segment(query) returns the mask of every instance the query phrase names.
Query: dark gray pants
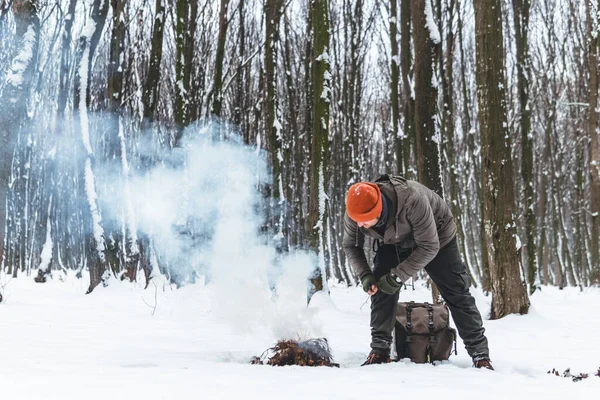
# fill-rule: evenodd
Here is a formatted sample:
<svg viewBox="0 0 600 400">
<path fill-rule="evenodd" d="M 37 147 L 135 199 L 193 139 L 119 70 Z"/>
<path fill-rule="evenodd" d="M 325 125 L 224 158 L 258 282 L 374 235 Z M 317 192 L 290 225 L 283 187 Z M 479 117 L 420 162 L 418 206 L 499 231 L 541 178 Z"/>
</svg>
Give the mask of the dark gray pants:
<svg viewBox="0 0 600 400">
<path fill-rule="evenodd" d="M 454 239 L 440 250 L 436 256 L 425 268 L 432 280 L 437 286 L 442 297 L 448 306 L 458 331 L 470 356 L 474 358 L 489 357 L 489 352 L 487 340 L 485 336 L 481 316 L 475 304 L 475 300 L 469 292 L 470 280 L 460 256 L 456 240 Z M 392 340 L 392 333 L 395 323 L 395 317 L 399 294 L 389 295 L 379 291 L 371 297 L 371 331 L 372 337 L 371 348 L 389 351 Z M 403 251 L 394 245 L 380 245 L 374 260 L 374 275 L 378 279 L 387 273 L 410 255 L 410 251 Z"/>
</svg>

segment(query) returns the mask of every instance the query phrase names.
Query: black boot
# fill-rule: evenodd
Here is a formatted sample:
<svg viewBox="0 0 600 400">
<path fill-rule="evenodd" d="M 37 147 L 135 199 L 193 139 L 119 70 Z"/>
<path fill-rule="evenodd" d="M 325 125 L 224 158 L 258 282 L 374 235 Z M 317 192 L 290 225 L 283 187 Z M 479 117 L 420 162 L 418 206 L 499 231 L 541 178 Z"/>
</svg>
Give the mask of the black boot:
<svg viewBox="0 0 600 400">
<path fill-rule="evenodd" d="M 367 359 L 361 366 L 371 365 L 375 364 L 379 364 L 390 363 L 391 361 L 389 352 L 385 352 L 384 350 L 377 350 L 373 349 L 368 356 Z"/>
</svg>

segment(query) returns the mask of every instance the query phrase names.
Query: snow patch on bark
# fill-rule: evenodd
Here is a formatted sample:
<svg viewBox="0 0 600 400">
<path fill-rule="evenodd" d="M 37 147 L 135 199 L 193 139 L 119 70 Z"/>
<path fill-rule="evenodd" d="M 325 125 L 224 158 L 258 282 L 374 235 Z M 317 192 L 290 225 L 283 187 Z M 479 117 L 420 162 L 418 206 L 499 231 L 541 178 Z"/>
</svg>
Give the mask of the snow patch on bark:
<svg viewBox="0 0 600 400">
<path fill-rule="evenodd" d="M 96 28 L 96 23 L 91 19 L 84 30 L 82 38 L 85 42 L 78 73 L 80 78 L 79 99 L 79 111 L 81 128 L 82 140 L 87 153 L 85 165 L 84 180 L 86 193 L 91 212 L 93 233 L 99 258 L 103 263 L 105 260 L 104 253 L 105 249 L 104 232 L 101 223 L 102 219 L 97 206 L 97 195 L 95 187 L 95 178 L 92 167 L 93 150 L 92 149 L 89 134 L 89 125 L 86 100 L 88 88 L 87 86 L 89 65 L 90 39 L 94 33 Z"/>
<path fill-rule="evenodd" d="M 105 246 L 104 239 L 104 232 L 101 223 L 102 219 L 96 204 L 97 198 L 97 194 L 95 188 L 95 177 L 92 170 L 91 159 L 89 156 L 86 160 L 85 169 L 85 187 L 92 217 L 92 222 L 94 238 L 96 242 L 97 251 L 100 258 L 103 262 L 105 260 L 104 255 Z"/>
<path fill-rule="evenodd" d="M 45 242 L 43 246 L 42 251 L 40 256 L 41 260 L 39 267 L 40 270 L 44 271 L 48 271 L 50 267 L 51 258 L 52 258 L 53 247 L 53 243 L 51 233 L 51 225 L 50 212 L 49 212 L 46 224 L 47 228 L 46 229 L 46 237 Z M 51 205 L 53 200 L 51 195 L 49 202 L 48 211 L 51 209 Z"/>
<path fill-rule="evenodd" d="M 436 24 L 433 17 L 433 12 L 430 1 L 426 0 L 425 3 L 426 28 L 430 31 L 430 38 L 435 44 L 439 44 L 441 42 L 441 38 L 440 33 Z"/>
<path fill-rule="evenodd" d="M 23 74 L 32 61 L 33 55 L 33 51 L 36 41 L 36 34 L 33 25 L 29 25 L 23 39 L 23 46 L 20 52 L 15 58 L 6 78 L 6 83 L 11 85 L 16 88 L 21 86 L 23 84 L 24 80 Z"/>
<path fill-rule="evenodd" d="M 139 253 L 137 242 L 137 226 L 131 193 L 130 178 L 129 180 L 130 170 L 127 158 L 126 144 L 123 130 L 123 126 L 121 118 L 119 118 L 119 133 L 118 133 L 121 145 L 121 160 L 124 177 L 124 184 L 127 220 L 127 227 L 130 237 L 129 251 L 125 254 L 135 255 Z"/>
<path fill-rule="evenodd" d="M 319 219 L 314 228 L 318 230 L 319 243 L 318 246 L 318 261 L 322 279 L 324 292 L 329 292 L 327 285 L 325 257 L 324 228 L 324 222 L 326 207 L 326 202 L 328 198 L 325 192 L 324 174 L 323 169 L 323 164 L 321 163 L 319 170 Z"/>
</svg>

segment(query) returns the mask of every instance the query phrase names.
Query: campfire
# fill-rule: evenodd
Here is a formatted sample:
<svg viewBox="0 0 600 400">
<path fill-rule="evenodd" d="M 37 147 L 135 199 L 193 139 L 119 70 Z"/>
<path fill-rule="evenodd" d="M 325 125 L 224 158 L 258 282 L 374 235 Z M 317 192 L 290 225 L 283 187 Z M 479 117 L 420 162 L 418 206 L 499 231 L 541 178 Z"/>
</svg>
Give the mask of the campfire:
<svg viewBox="0 0 600 400">
<path fill-rule="evenodd" d="M 326 338 L 317 338 L 300 342 L 293 340 L 281 340 L 273 347 L 268 349 L 259 357 L 254 357 L 251 361 L 252 364 L 279 366 L 295 365 L 302 366 L 318 366 L 339 367 L 339 364 L 333 362 L 330 348 Z"/>
</svg>

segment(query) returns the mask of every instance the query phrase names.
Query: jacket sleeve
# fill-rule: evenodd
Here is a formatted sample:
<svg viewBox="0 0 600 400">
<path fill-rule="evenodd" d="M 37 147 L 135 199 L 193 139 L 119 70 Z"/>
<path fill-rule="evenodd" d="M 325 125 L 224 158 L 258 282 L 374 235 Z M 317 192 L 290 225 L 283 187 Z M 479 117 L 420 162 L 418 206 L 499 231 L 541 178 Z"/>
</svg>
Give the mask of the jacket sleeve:
<svg viewBox="0 0 600 400">
<path fill-rule="evenodd" d="M 356 276 L 361 278 L 368 273 L 372 273 L 366 258 L 364 250 L 364 235 L 360 230 L 356 222 L 352 221 L 346 213 L 344 217 L 344 222 L 343 245 L 346 257 Z"/>
<path fill-rule="evenodd" d="M 408 206 L 406 217 L 412 228 L 413 237 L 416 244 L 416 247 L 408 258 L 402 262 L 394 269 L 394 273 L 404 282 L 413 277 L 431 261 L 437 254 L 440 247 L 438 235 L 433 212 L 426 196 L 420 195 L 416 195 Z"/>
</svg>

